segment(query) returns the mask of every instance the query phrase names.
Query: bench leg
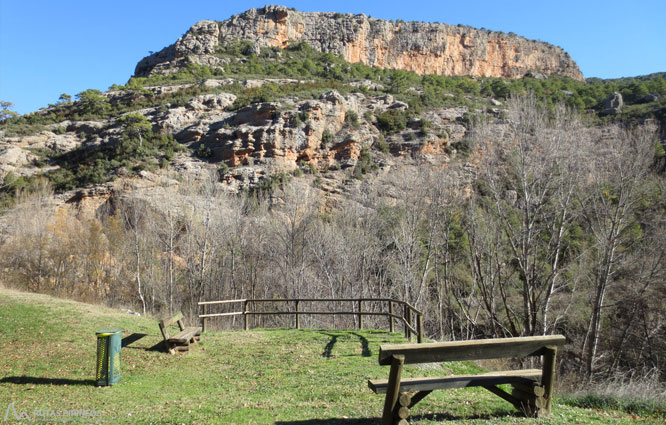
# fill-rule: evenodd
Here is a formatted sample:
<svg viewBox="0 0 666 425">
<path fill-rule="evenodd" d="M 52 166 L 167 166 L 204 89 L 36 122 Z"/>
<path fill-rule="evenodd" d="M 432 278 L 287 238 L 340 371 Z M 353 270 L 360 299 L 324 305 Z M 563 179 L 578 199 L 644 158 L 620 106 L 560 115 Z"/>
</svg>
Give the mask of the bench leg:
<svg viewBox="0 0 666 425">
<path fill-rule="evenodd" d="M 394 412 L 399 396 L 402 369 L 404 364 L 405 359 L 404 355 L 394 355 L 392 359 L 386 396 L 383 410 L 382 421 L 382 425 L 394 425 Z"/>
<path fill-rule="evenodd" d="M 552 404 L 553 391 L 555 379 L 556 367 L 556 359 L 557 347 L 545 347 L 543 357 L 542 376 L 541 383 L 545 390 L 544 393 L 545 405 L 542 410 L 543 410 L 542 415 L 550 415 Z"/>
<path fill-rule="evenodd" d="M 428 391 L 421 391 L 417 392 L 414 396 L 411 397 L 411 400 L 409 406 L 408 406 L 410 409 L 420 401 L 423 399 L 433 391 L 430 390 Z"/>
<path fill-rule="evenodd" d="M 521 400 L 517 399 L 517 398 L 494 385 L 490 385 L 482 387 L 485 388 L 485 389 L 514 405 L 517 406 L 521 403 Z"/>
</svg>

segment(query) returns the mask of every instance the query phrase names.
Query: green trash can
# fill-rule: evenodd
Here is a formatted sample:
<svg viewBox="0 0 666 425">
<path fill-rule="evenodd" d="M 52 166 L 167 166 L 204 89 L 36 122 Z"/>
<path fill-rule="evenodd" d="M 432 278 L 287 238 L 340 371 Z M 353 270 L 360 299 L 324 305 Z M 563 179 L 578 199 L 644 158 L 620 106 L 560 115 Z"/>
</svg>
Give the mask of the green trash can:
<svg viewBox="0 0 666 425">
<path fill-rule="evenodd" d="M 105 386 L 115 384 L 120 380 L 121 376 L 120 362 L 122 341 L 122 329 L 115 329 L 111 330 L 104 330 L 96 332 L 97 342 L 97 355 L 96 384 L 99 386 Z"/>
</svg>

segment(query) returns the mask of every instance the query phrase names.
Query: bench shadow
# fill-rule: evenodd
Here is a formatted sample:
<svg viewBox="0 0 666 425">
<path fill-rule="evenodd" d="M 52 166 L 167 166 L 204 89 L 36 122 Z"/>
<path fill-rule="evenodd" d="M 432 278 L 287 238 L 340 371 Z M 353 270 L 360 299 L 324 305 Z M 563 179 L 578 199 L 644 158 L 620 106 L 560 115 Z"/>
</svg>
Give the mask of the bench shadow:
<svg viewBox="0 0 666 425">
<path fill-rule="evenodd" d="M 274 422 L 274 425 L 376 425 L 381 422 L 381 418 L 356 418 L 354 419 L 350 418 L 346 419 L 342 418 L 331 418 L 327 419 L 309 419 L 297 421 L 278 421 Z"/>
<path fill-rule="evenodd" d="M 11 376 L 0 379 L 0 383 L 8 383 L 26 385 L 66 385 L 95 385 L 97 381 L 90 379 L 76 379 L 54 378 L 35 377 L 27 376 Z"/>
<path fill-rule="evenodd" d="M 148 348 L 144 348 L 144 350 L 151 352 L 156 352 L 167 353 L 169 352 L 165 342 L 164 341 L 160 341 Z"/>
<path fill-rule="evenodd" d="M 322 357 L 330 358 L 331 356 L 332 350 L 336 343 L 337 343 L 338 335 L 327 333 L 329 332 L 324 332 L 322 333 L 331 337 L 330 341 L 327 343 L 322 354 L 321 353 Z"/>
<path fill-rule="evenodd" d="M 148 335 L 149 334 L 139 333 L 133 333 L 128 336 L 122 339 L 121 343 L 121 347 L 124 348 L 139 340 Z"/>
<path fill-rule="evenodd" d="M 319 332 L 325 335 L 330 336 L 331 338 L 324 348 L 324 350 L 321 355 L 322 357 L 331 358 L 332 356 L 332 351 L 334 347 L 337 342 L 339 335 L 337 334 L 326 332 Z M 366 357 L 372 356 L 372 353 L 370 349 L 368 340 L 364 336 L 359 334 L 355 332 L 349 332 L 349 334 L 354 335 L 360 339 L 362 351 L 361 356 Z"/>
<path fill-rule="evenodd" d="M 362 356 L 365 357 L 369 357 L 373 354 L 369 348 L 369 344 L 368 339 L 363 336 L 355 332 L 351 332 L 351 334 L 355 335 L 360 339 L 362 347 Z"/>
<path fill-rule="evenodd" d="M 494 413 L 458 416 L 447 413 L 442 413 L 420 414 L 410 415 L 408 421 L 440 421 L 479 420 L 488 420 L 509 417 L 525 417 L 519 412 L 496 412 Z M 339 418 L 317 419 L 308 419 L 296 421 L 276 421 L 273 425 L 375 425 L 381 423 L 381 418 L 376 417 L 374 418 Z"/>
<path fill-rule="evenodd" d="M 153 345 L 148 347 L 144 344 L 134 345 L 130 345 L 135 342 L 147 336 L 152 336 L 148 334 L 134 333 L 125 338 L 122 339 L 122 348 L 125 349 L 142 350 L 150 352 L 155 352 L 168 353 L 168 351 L 163 340 L 159 341 Z"/>
<path fill-rule="evenodd" d="M 426 420 L 433 421 L 450 421 L 473 420 L 488 420 L 511 417 L 512 418 L 525 418 L 525 415 L 517 411 L 510 412 L 508 411 L 500 411 L 500 412 L 466 415 L 453 415 L 449 413 L 440 413 L 418 414 L 410 415 L 408 419 L 416 421 Z"/>
</svg>

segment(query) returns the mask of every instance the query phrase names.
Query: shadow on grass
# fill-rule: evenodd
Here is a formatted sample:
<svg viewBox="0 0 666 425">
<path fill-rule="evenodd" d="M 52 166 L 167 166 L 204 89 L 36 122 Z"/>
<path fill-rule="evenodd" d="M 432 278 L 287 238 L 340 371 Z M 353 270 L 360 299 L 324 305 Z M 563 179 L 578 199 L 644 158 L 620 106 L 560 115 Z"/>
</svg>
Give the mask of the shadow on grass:
<svg viewBox="0 0 666 425">
<path fill-rule="evenodd" d="M 353 419 L 349 418 L 348 419 L 340 418 L 331 418 L 327 419 L 309 419 L 297 421 L 278 421 L 274 422 L 274 425 L 376 425 L 381 422 L 381 418 L 357 418 Z"/>
<path fill-rule="evenodd" d="M 525 417 L 518 412 L 506 412 L 502 411 L 489 414 L 484 414 L 460 416 L 452 415 L 448 413 L 430 414 L 424 414 L 410 415 L 408 421 L 420 421 L 424 420 L 433 421 L 446 421 L 469 420 L 481 419 L 484 420 L 496 419 L 509 416 L 514 417 Z M 375 425 L 381 423 L 381 418 L 331 418 L 327 419 L 310 419 L 295 421 L 276 421 L 273 425 Z"/>
<path fill-rule="evenodd" d="M 96 381 L 91 379 L 79 379 L 49 378 L 25 376 L 11 376 L 0 379 L 0 383 L 9 383 L 27 385 L 95 385 Z"/>
<path fill-rule="evenodd" d="M 331 337 L 330 341 L 326 345 L 322 354 L 322 357 L 330 358 L 333 348 L 337 342 L 338 336 L 338 335 L 325 332 L 322 332 L 325 334 Z"/>
<path fill-rule="evenodd" d="M 525 418 L 525 415 L 517 411 L 497 411 L 493 413 L 489 413 L 468 415 L 453 415 L 449 413 L 442 413 L 422 414 L 410 415 L 408 419 L 415 421 L 427 420 L 434 421 L 447 421 L 470 420 L 487 420 L 511 417 L 514 418 Z"/>
<path fill-rule="evenodd" d="M 149 334 L 138 333 L 134 333 L 122 339 L 121 344 L 122 348 L 128 347 L 131 344 L 139 340 L 148 335 Z"/>
<path fill-rule="evenodd" d="M 331 337 L 330 341 L 326 345 L 322 354 L 321 353 L 322 357 L 331 358 L 332 356 L 332 351 L 340 335 L 332 333 L 326 332 L 319 332 L 323 334 Z M 362 351 L 361 355 L 364 357 L 369 357 L 372 355 L 367 338 L 355 332 L 347 332 L 351 335 L 354 335 L 358 337 L 361 343 Z"/>
<path fill-rule="evenodd" d="M 132 346 L 129 345 L 144 337 L 150 335 L 146 334 L 139 334 L 135 333 L 130 335 L 122 340 L 122 349 L 129 349 L 142 350 L 150 352 L 156 352 L 169 353 L 165 345 L 164 341 L 160 341 L 149 347 L 144 345 Z"/>
<path fill-rule="evenodd" d="M 369 344 L 367 338 L 355 332 L 351 332 L 351 334 L 355 335 L 360 339 L 362 347 L 362 356 L 365 357 L 369 357 L 373 354 L 369 348 Z"/>
<path fill-rule="evenodd" d="M 164 341 L 161 341 L 148 348 L 141 348 L 143 349 L 150 352 L 157 352 L 168 353 L 168 350 Z"/>
</svg>

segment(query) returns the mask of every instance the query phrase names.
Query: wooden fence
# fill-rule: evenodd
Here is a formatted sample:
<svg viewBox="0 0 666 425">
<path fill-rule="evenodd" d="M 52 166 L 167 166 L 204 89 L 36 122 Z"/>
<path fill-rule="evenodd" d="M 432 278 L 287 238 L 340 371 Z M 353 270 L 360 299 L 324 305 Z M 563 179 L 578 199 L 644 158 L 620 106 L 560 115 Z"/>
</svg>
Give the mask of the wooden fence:
<svg viewBox="0 0 666 425">
<path fill-rule="evenodd" d="M 358 329 L 363 329 L 363 316 L 384 316 L 388 318 L 388 328 L 390 332 L 395 332 L 395 320 L 403 325 L 405 336 L 411 341 L 412 336 L 416 335 L 418 344 L 423 341 L 423 314 L 408 303 L 403 301 L 385 298 L 346 298 L 316 299 L 305 298 L 301 299 L 242 299 L 199 302 L 201 314 L 199 314 L 203 331 L 205 332 L 207 319 L 216 317 L 243 316 L 244 329 L 249 330 L 248 317 L 254 315 L 294 315 L 294 327 L 299 330 L 301 326 L 300 320 L 303 315 L 341 315 L 356 316 Z M 344 311 L 306 310 L 301 309 L 302 303 L 341 303 L 351 303 L 352 309 Z M 216 306 L 225 305 L 242 305 L 242 311 L 215 313 L 210 311 Z M 261 304 L 271 303 L 283 307 L 275 311 L 259 311 L 255 308 Z M 387 306 L 387 311 L 371 311 L 363 306 L 369 303 L 379 303 L 382 307 Z M 294 309 L 289 309 L 291 304 Z"/>
</svg>

